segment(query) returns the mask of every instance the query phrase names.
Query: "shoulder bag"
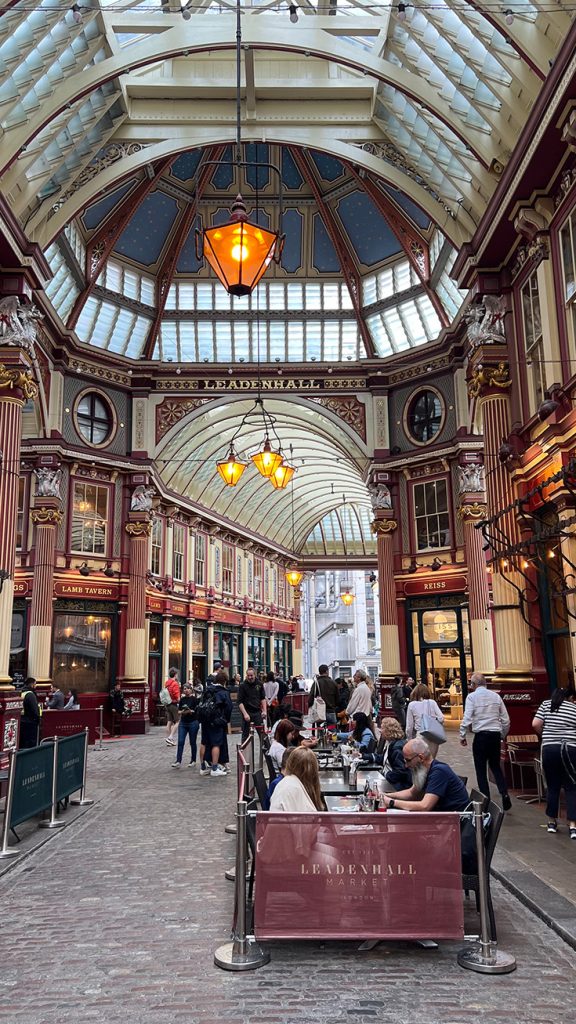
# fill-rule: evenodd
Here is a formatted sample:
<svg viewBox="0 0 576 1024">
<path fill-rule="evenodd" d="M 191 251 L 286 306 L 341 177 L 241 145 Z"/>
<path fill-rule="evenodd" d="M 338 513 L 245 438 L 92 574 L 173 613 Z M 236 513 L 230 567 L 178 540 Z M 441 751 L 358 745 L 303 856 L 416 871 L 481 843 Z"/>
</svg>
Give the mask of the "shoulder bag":
<svg viewBox="0 0 576 1024">
<path fill-rule="evenodd" d="M 419 732 L 424 738 L 438 744 L 442 744 L 446 742 L 446 735 L 443 722 L 440 722 L 434 715 L 430 713 L 430 703 L 428 700 L 428 709 L 424 711 L 421 717 Z"/>
<path fill-rule="evenodd" d="M 309 715 L 313 723 L 314 722 L 324 722 L 326 719 L 326 704 L 320 693 L 320 691 L 317 680 L 314 684 L 315 693 L 316 693 L 314 700 L 309 710 Z"/>
</svg>

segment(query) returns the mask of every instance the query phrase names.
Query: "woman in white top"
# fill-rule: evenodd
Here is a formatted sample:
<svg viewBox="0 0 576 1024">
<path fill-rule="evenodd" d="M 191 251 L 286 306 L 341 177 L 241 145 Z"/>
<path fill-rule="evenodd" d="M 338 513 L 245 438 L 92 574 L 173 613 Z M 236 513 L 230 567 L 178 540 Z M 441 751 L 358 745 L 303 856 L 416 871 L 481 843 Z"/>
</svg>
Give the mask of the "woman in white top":
<svg viewBox="0 0 576 1024">
<path fill-rule="evenodd" d="M 532 728 L 542 739 L 542 766 L 547 786 L 547 803 L 546 812 L 548 820 L 547 832 L 556 833 L 561 788 L 565 791 L 570 838 L 576 841 L 576 694 L 573 685 L 565 689 L 557 689 L 551 699 L 545 700 L 540 706 L 532 723 Z"/>
<path fill-rule="evenodd" d="M 264 684 L 264 691 L 268 707 L 270 707 L 273 701 L 277 701 L 279 689 L 279 684 L 275 679 L 273 672 L 269 672 L 265 683 Z"/>
<path fill-rule="evenodd" d="M 353 677 L 353 683 L 354 689 L 350 700 L 346 709 L 346 714 L 350 719 L 357 712 L 361 712 L 371 718 L 373 710 L 372 697 L 373 688 L 371 682 L 368 678 L 367 673 L 362 670 L 357 670 Z"/>
<path fill-rule="evenodd" d="M 304 812 L 308 811 L 314 812 L 327 810 L 321 793 L 319 773 L 317 760 L 313 752 L 307 748 L 299 747 L 292 751 L 285 765 L 285 775 L 275 788 L 271 798 L 270 811 Z"/>
<path fill-rule="evenodd" d="M 269 753 L 275 768 L 278 773 L 280 772 L 283 756 L 286 750 L 291 744 L 295 735 L 295 725 L 288 719 L 283 719 L 278 722 L 276 727 L 273 741 L 270 747 Z"/>
<path fill-rule="evenodd" d="M 426 684 L 419 684 L 412 691 L 406 717 L 406 736 L 409 741 L 421 732 L 422 720 L 424 715 L 434 718 L 443 726 L 444 718 L 442 711 L 435 700 L 430 698 L 430 692 Z M 436 757 L 439 745 L 426 737 L 425 738 L 433 757 Z"/>
</svg>

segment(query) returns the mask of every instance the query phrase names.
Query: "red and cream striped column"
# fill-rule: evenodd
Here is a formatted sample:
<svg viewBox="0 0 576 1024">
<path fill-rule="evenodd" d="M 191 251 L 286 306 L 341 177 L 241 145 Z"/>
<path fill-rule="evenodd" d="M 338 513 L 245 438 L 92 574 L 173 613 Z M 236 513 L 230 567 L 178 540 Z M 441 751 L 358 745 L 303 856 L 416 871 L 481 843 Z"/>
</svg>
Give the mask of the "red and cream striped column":
<svg viewBox="0 0 576 1024">
<path fill-rule="evenodd" d="M 26 401 L 37 397 L 38 390 L 30 371 L 30 364 L 25 354 L 16 348 L 0 349 L 0 451 L 2 455 L 0 464 L 0 689 L 8 687 L 13 692 L 8 673 L 13 602 L 19 474 L 22 419 L 22 410 Z"/>
<path fill-rule="evenodd" d="M 400 653 L 399 632 L 394 571 L 394 553 L 393 534 L 398 524 L 391 514 L 377 515 L 372 524 L 372 531 L 376 534 L 377 548 L 381 661 L 381 676 L 383 682 L 388 682 L 400 672 Z"/>
<path fill-rule="evenodd" d="M 146 635 L 146 587 L 148 566 L 149 540 L 152 524 L 145 514 L 140 512 L 126 523 L 125 528 L 129 538 L 129 571 L 125 652 L 124 678 L 127 683 L 144 681 L 146 677 L 147 656 Z"/>
<path fill-rule="evenodd" d="M 511 422 L 509 392 L 511 381 L 503 347 L 493 345 L 476 351 L 470 367 L 468 387 L 470 397 L 477 399 L 482 419 L 485 455 L 487 510 L 488 519 L 505 510 L 516 498 L 515 489 L 505 466 L 499 458 L 499 449 L 510 433 Z M 492 577 L 494 622 L 497 661 L 494 686 L 517 685 L 522 687 L 532 680 L 532 657 L 529 640 L 529 628 L 521 613 L 519 602 L 519 592 L 525 589 L 525 580 L 513 567 L 494 564 Z M 519 543 L 520 533 L 515 513 L 511 511 L 499 519 L 498 525 L 511 547 Z"/>
<path fill-rule="evenodd" d="M 36 498 L 35 506 L 31 511 L 31 518 L 35 528 L 34 580 L 31 603 L 28 662 L 28 673 L 40 683 L 51 681 L 51 650 L 52 644 L 54 576 L 57 529 L 62 520 L 61 501 L 55 497 Z"/>
<path fill-rule="evenodd" d="M 484 541 L 481 531 L 475 527 L 479 521 L 487 517 L 487 505 L 473 495 L 465 493 L 461 497 L 461 502 L 457 513 L 463 524 L 464 542 L 468 572 L 469 620 L 474 670 L 491 677 L 495 670 L 494 641 L 490 611 L 490 598 L 486 560 L 483 547 Z"/>
</svg>

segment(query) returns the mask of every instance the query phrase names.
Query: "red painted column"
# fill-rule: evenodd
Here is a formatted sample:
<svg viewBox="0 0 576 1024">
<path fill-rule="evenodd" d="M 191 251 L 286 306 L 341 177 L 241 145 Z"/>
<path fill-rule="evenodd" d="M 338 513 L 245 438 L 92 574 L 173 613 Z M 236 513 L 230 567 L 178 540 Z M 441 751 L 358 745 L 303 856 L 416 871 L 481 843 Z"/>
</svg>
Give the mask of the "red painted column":
<svg viewBox="0 0 576 1024">
<path fill-rule="evenodd" d="M 0 349 L 0 449 L 2 456 L 0 463 L 0 712 L 0 750 L 17 744 L 20 713 L 20 698 L 16 696 L 8 674 L 13 602 L 13 582 L 15 566 L 16 534 L 22 415 L 22 411 L 25 401 L 37 398 L 38 390 L 30 372 L 30 364 L 25 354 L 16 348 Z"/>
<path fill-rule="evenodd" d="M 371 527 L 377 538 L 377 549 L 381 662 L 381 681 L 388 684 L 400 671 L 400 651 L 398 618 L 394 572 L 394 553 L 393 534 L 398 525 L 390 510 L 388 514 L 378 511 Z"/>
<path fill-rule="evenodd" d="M 146 589 L 149 554 L 149 539 L 152 523 L 146 512 L 130 513 L 129 520 L 124 526 L 129 538 L 129 570 L 124 659 L 124 674 L 122 683 L 127 703 L 132 709 L 133 714 L 126 724 L 126 730 L 135 733 L 145 732 L 148 727 L 147 657 L 146 622 Z"/>
<path fill-rule="evenodd" d="M 28 673 L 42 683 L 48 683 L 51 678 L 51 650 L 52 642 L 54 578 L 57 529 L 62 519 L 61 503 L 59 498 L 53 497 L 36 498 L 36 506 L 31 512 L 31 518 L 35 528 L 35 550 L 34 571 L 30 618 Z"/>
</svg>

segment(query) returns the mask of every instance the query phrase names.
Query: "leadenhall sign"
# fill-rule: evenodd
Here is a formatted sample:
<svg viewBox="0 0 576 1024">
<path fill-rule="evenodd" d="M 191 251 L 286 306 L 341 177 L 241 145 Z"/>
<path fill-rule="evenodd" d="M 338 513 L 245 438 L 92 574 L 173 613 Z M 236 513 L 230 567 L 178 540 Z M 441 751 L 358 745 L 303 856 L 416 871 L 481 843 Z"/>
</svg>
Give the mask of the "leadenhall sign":
<svg viewBox="0 0 576 1024">
<path fill-rule="evenodd" d="M 467 586 L 467 579 L 465 575 L 457 575 L 440 577 L 433 579 L 425 578 L 408 580 L 404 584 L 404 593 L 408 596 L 412 595 L 452 593 L 465 591 Z"/>
</svg>

